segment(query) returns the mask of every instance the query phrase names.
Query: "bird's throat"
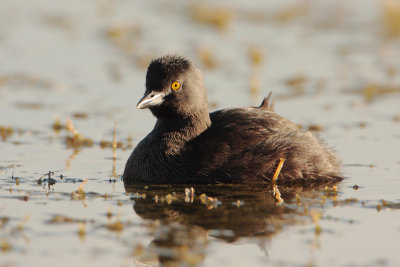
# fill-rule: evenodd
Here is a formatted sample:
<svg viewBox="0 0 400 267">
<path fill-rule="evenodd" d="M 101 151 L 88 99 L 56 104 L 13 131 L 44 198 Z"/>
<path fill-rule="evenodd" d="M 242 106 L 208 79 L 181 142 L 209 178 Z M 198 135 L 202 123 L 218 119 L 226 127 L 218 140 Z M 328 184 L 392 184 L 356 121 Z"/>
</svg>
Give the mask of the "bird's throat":
<svg viewBox="0 0 400 267">
<path fill-rule="evenodd" d="M 162 132 L 174 138 L 177 142 L 181 141 L 186 142 L 196 137 L 210 127 L 211 123 L 210 115 L 207 110 L 207 112 L 192 114 L 189 116 L 177 118 L 172 117 L 166 118 L 158 118 L 156 124 L 154 128 L 157 132 Z"/>
</svg>

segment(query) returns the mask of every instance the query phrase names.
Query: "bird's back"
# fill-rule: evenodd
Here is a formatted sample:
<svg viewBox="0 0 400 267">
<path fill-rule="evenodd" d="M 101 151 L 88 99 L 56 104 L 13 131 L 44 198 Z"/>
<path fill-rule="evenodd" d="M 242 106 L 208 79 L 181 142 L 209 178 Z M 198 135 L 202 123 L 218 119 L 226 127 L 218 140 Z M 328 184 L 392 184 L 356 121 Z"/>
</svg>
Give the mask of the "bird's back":
<svg viewBox="0 0 400 267">
<path fill-rule="evenodd" d="M 203 177 L 223 183 L 240 183 L 251 182 L 256 183 L 267 182 L 271 180 L 281 158 L 285 158 L 285 162 L 278 179 L 280 183 L 307 182 L 340 179 L 339 165 L 333 152 L 322 145 L 320 141 L 309 132 L 300 131 L 297 126 L 286 119 L 267 109 L 262 108 L 244 108 L 221 110 L 210 114 L 212 125 L 200 135 L 189 142 L 183 156 L 186 162 L 192 162 L 191 167 L 194 171 L 196 176 Z"/>
<path fill-rule="evenodd" d="M 188 59 L 175 55 L 167 55 L 153 60 L 149 65 L 146 75 L 146 89 L 144 95 L 137 105 L 139 109 L 149 108 L 157 120 L 154 129 L 137 146 L 126 163 L 123 180 L 127 183 L 167 184 L 250 183 L 267 182 L 271 180 L 281 158 L 286 159 L 278 179 L 278 183 L 323 181 L 340 179 L 339 165 L 333 152 L 322 145 L 320 141 L 308 132 L 302 132 L 291 122 L 273 112 L 273 105 L 269 104 L 270 94 L 258 108 L 242 108 L 222 110 L 210 114 L 204 80 L 200 70 Z"/>
</svg>

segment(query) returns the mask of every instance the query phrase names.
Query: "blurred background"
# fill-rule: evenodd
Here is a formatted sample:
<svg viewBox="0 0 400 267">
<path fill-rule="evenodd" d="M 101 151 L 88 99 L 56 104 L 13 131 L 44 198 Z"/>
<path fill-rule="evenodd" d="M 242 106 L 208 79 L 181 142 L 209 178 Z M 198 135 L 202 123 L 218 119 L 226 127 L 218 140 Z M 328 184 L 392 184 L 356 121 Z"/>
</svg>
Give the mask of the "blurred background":
<svg viewBox="0 0 400 267">
<path fill-rule="evenodd" d="M 145 2 L 101 0 L 97 1 L 70 1 L 66 3 L 59 1 L 0 1 L 0 64 L 1 123 L 26 128 L 43 127 L 56 116 L 62 119 L 76 112 L 99 117 L 104 116 L 120 123 L 124 131 L 146 132 L 152 121 L 140 119 L 150 117 L 148 113 L 135 111 L 135 105 L 144 91 L 144 79 L 147 65 L 151 59 L 169 53 L 175 53 L 189 57 L 204 71 L 211 105 L 214 109 L 223 107 L 257 105 L 270 90 L 278 98 L 308 97 L 310 106 L 316 105 L 335 106 L 336 102 L 351 101 L 356 105 L 379 101 L 380 96 L 399 92 L 400 76 L 399 67 L 400 4 L 397 0 L 319 1 L 308 0 L 294 1 L 287 0 L 268 3 L 264 1 L 182 1 L 149 1 Z M 92 128 L 89 135 L 98 133 L 108 126 L 104 123 Z M 277 109 L 290 114 L 290 108 L 282 108 L 285 102 L 279 99 Z M 143 127 L 135 127 L 131 124 L 143 120 Z M 292 109 L 306 117 L 307 111 Z M 322 95 L 323 99 L 317 99 L 315 95 Z M 25 114 L 31 117 L 28 121 Z"/>
</svg>

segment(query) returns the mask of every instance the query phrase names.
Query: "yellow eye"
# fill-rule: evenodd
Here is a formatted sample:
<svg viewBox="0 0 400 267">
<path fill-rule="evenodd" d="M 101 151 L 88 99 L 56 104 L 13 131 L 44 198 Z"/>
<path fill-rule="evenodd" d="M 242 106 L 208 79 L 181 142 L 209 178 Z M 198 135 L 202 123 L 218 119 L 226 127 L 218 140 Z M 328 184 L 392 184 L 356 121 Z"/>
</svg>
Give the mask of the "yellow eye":
<svg viewBox="0 0 400 267">
<path fill-rule="evenodd" d="M 174 91 L 176 91 L 180 89 L 181 87 L 181 83 L 178 81 L 176 81 L 171 84 L 171 89 Z"/>
</svg>

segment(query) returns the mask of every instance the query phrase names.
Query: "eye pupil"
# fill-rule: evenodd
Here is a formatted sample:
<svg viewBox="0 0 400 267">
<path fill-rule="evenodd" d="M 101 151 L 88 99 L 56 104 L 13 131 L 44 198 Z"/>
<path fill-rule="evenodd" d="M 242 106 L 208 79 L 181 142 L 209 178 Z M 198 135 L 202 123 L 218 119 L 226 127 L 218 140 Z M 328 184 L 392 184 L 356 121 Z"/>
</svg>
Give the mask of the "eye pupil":
<svg viewBox="0 0 400 267">
<path fill-rule="evenodd" d="M 174 82 L 173 82 L 171 86 L 172 90 L 179 90 L 181 86 L 180 82 L 176 81 Z"/>
</svg>

